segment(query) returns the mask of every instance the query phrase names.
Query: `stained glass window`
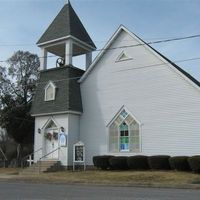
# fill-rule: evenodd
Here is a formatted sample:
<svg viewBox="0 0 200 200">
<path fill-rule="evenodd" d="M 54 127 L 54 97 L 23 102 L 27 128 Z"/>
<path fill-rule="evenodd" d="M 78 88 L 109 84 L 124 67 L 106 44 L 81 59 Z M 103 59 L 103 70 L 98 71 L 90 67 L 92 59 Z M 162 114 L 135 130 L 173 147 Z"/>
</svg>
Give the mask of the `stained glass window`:
<svg viewBox="0 0 200 200">
<path fill-rule="evenodd" d="M 121 113 L 120 112 L 120 116 L 123 116 L 121 117 L 126 118 L 128 114 L 124 109 L 123 109 Z"/>
<path fill-rule="evenodd" d="M 140 148 L 140 140 L 139 129 L 139 125 L 133 117 L 132 117 L 124 108 L 116 118 L 109 128 L 109 151 L 112 152 L 131 152 L 139 152 Z"/>
<path fill-rule="evenodd" d="M 119 126 L 120 134 L 120 151 L 128 151 L 129 149 L 129 134 L 128 125 L 124 122 Z"/>
</svg>

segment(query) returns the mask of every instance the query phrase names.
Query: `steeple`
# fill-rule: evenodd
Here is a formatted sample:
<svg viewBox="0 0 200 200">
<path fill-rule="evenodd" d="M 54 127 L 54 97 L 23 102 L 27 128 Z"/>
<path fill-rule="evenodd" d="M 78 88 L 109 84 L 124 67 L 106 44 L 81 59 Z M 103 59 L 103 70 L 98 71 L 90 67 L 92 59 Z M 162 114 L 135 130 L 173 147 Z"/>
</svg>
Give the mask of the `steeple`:
<svg viewBox="0 0 200 200">
<path fill-rule="evenodd" d="M 72 57 L 79 55 L 86 54 L 86 62 L 88 66 L 91 62 L 91 52 L 96 49 L 96 47 L 77 15 L 72 7 L 70 2 L 64 5 L 64 6 L 50 25 L 38 41 L 37 44 L 42 50 L 42 55 L 41 66 L 42 69 L 46 69 L 47 63 L 47 51 L 65 59 L 65 65 L 72 65 Z"/>
</svg>

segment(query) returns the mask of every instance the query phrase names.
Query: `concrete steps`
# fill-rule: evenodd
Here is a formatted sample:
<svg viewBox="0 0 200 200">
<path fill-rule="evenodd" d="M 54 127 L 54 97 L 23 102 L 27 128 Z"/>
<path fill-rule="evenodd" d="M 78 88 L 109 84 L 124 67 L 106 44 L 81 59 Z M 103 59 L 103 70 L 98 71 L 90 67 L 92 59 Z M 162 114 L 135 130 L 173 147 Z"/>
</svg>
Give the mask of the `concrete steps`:
<svg viewBox="0 0 200 200">
<path fill-rule="evenodd" d="M 22 170 L 20 173 L 20 175 L 36 174 L 50 172 L 62 171 L 64 169 L 63 166 L 62 166 L 60 161 L 54 160 L 46 160 L 42 161 L 38 161 L 37 163 L 35 163 L 31 166 Z"/>
</svg>

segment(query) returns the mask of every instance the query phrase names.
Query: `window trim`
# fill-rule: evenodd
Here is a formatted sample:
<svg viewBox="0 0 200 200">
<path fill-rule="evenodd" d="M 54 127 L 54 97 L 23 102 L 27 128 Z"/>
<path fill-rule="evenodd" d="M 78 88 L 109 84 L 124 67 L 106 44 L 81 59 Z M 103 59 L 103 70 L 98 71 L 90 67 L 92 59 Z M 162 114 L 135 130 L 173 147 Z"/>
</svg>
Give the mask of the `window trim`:
<svg viewBox="0 0 200 200">
<path fill-rule="evenodd" d="M 44 91 L 45 89 L 44 101 L 51 101 L 55 100 L 56 88 L 55 84 L 51 81 L 50 80 L 46 86 L 45 85 Z M 50 85 L 53 89 L 53 97 L 49 99 L 47 99 L 47 90 L 49 87 Z"/>
</svg>

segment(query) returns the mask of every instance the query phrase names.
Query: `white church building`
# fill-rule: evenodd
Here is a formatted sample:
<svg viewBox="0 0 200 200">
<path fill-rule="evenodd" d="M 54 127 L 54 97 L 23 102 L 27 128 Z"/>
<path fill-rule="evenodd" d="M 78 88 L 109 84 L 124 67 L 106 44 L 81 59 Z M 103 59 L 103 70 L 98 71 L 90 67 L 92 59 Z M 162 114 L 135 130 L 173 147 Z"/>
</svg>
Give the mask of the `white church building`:
<svg viewBox="0 0 200 200">
<path fill-rule="evenodd" d="M 84 143 L 86 164 L 93 165 L 92 158 L 96 155 L 118 155 L 122 156 L 141 155 L 193 155 L 200 154 L 200 83 L 185 71 L 150 46 L 124 26 L 119 27 L 96 58 L 92 62 L 92 52 L 97 48 L 70 4 L 65 5 L 41 37 L 37 43 L 42 53 L 40 75 L 32 107 L 31 113 L 35 118 L 35 134 L 34 139 L 35 162 L 41 158 L 61 161 L 63 166 L 73 166 L 73 145 L 80 141 Z M 73 57 L 85 54 L 86 66 L 85 71 L 73 65 Z M 47 69 L 48 52 L 61 58 L 58 62 L 59 66 Z M 64 134 L 64 141 L 60 140 Z"/>
</svg>

